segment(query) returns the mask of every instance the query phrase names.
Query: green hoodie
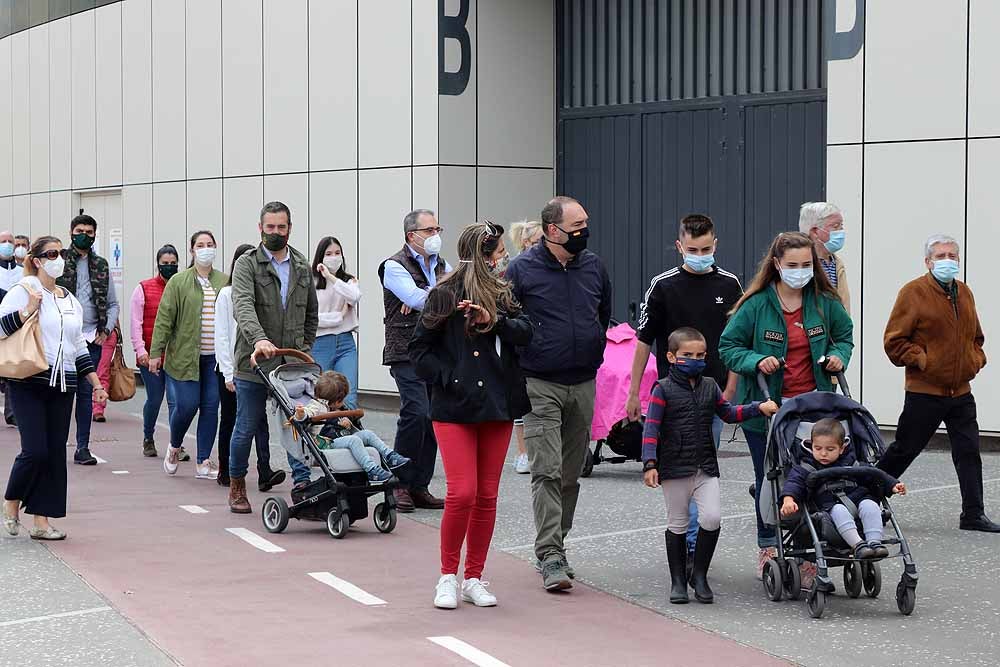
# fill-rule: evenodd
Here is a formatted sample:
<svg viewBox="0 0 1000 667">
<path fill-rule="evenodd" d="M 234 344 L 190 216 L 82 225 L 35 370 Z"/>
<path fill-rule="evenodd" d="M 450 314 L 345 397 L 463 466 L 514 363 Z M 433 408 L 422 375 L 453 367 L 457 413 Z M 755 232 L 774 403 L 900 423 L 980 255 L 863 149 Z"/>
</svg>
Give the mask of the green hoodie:
<svg viewBox="0 0 1000 667">
<path fill-rule="evenodd" d="M 164 370 L 176 381 L 198 381 L 200 377 L 201 335 L 202 313 L 204 298 L 203 290 L 197 280 L 197 269 L 192 267 L 178 273 L 168 281 L 163 293 L 157 313 L 149 354 L 150 358 L 157 358 L 165 355 Z M 229 279 L 226 274 L 213 269 L 209 276 L 209 280 L 217 294 Z"/>
<path fill-rule="evenodd" d="M 731 318 L 721 336 L 719 344 L 719 355 L 725 366 L 740 376 L 735 404 L 743 404 L 764 399 L 756 382 L 757 365 L 768 356 L 783 358 L 787 352 L 787 333 L 784 315 L 773 286 L 746 300 Z M 818 308 L 811 284 L 802 291 L 803 325 L 808 335 L 817 390 L 833 391 L 833 382 L 815 361 L 824 356 L 838 356 L 847 368 L 853 349 L 853 323 L 840 301 L 832 296 L 821 294 Z M 783 370 L 768 376 L 768 385 L 772 398 L 780 403 L 782 394 Z M 744 430 L 765 433 L 766 427 L 763 417 L 742 423 Z"/>
</svg>

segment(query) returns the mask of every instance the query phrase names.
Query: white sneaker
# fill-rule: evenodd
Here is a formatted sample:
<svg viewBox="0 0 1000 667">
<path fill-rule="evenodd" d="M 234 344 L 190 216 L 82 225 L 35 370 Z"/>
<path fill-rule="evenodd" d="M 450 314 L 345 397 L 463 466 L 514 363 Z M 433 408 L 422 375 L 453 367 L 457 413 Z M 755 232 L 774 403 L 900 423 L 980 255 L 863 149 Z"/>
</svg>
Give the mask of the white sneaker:
<svg viewBox="0 0 1000 667">
<path fill-rule="evenodd" d="M 441 576 L 437 584 L 435 593 L 434 606 L 440 609 L 456 609 L 458 605 L 458 598 L 459 586 L 457 578 L 454 574 L 450 574 Z"/>
<path fill-rule="evenodd" d="M 179 448 L 168 447 L 167 452 L 163 460 L 163 468 L 167 475 L 173 475 L 177 472 L 179 459 Z"/>
<path fill-rule="evenodd" d="M 198 479 L 203 479 L 216 480 L 218 476 L 219 472 L 217 464 L 212 459 L 207 459 L 200 464 L 196 464 L 196 473 L 195 477 Z"/>
<path fill-rule="evenodd" d="M 517 455 L 514 466 L 516 473 L 522 474 L 526 474 L 530 473 L 528 458 L 527 453 Z"/>
<path fill-rule="evenodd" d="M 474 604 L 478 607 L 487 607 L 496 606 L 498 599 L 487 590 L 488 582 L 484 582 L 476 578 L 463 580 L 462 587 L 462 598 L 464 602 L 469 602 Z"/>
</svg>

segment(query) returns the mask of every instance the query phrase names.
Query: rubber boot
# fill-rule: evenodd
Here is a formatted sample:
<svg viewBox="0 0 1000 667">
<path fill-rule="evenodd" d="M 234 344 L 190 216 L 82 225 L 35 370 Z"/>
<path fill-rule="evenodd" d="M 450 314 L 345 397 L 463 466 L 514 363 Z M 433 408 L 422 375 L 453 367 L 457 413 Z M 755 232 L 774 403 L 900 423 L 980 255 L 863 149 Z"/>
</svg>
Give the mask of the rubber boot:
<svg viewBox="0 0 1000 667">
<path fill-rule="evenodd" d="M 696 600 L 702 603 L 713 603 L 714 595 L 708 583 L 707 575 L 718 541 L 720 530 L 709 531 L 699 528 L 694 555 L 694 562 L 691 578 Z"/>
<path fill-rule="evenodd" d="M 689 602 L 687 587 L 687 575 L 686 571 L 687 549 L 686 536 L 682 534 L 675 534 L 667 530 L 665 534 L 667 557 L 671 580 L 670 603 L 675 604 L 684 604 Z"/>
</svg>

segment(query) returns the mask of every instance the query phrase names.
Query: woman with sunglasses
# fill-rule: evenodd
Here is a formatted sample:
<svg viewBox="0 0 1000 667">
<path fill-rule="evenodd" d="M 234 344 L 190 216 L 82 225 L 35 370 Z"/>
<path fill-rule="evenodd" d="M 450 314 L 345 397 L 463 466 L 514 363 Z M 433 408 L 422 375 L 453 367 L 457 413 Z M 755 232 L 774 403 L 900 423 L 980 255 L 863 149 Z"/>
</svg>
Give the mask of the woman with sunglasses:
<svg viewBox="0 0 1000 667">
<path fill-rule="evenodd" d="M 358 326 L 358 304 L 361 297 L 357 279 L 348 272 L 342 246 L 337 238 L 328 235 L 319 241 L 313 261 L 313 278 L 316 286 L 319 309 L 319 322 L 316 339 L 311 354 L 324 371 L 337 371 L 348 379 L 350 390 L 343 403 L 347 409 L 357 409 L 358 361 L 358 351 L 354 336 Z"/>
<path fill-rule="evenodd" d="M 481 579 L 494 528 L 499 483 L 515 420 L 531 410 L 516 348 L 531 343 L 532 326 L 513 296 L 510 284 L 501 277 L 507 262 L 501 227 L 484 222 L 466 227 L 458 241 L 459 267 L 431 289 L 408 349 L 417 375 L 434 387 L 431 397 L 431 419 L 446 473 L 447 493 L 440 532 L 441 574 L 435 593 L 434 606 L 444 609 L 456 609 L 459 598 L 480 607 L 495 606 L 497 602 Z M 457 573 L 463 542 L 466 546 L 464 581 L 459 588 Z"/>
<path fill-rule="evenodd" d="M 9 535 L 17 536 L 20 528 L 19 509 L 33 515 L 33 525 L 28 534 L 35 540 L 63 540 L 67 535 L 52 526 L 49 519 L 65 517 L 67 492 L 66 449 L 77 382 L 89 381 L 93 387 L 95 400 L 106 403 L 107 393 L 100 383 L 83 334 L 83 307 L 73 295 L 55 284 L 64 269 L 61 240 L 43 235 L 32 244 L 24 266 L 25 277 L 10 290 L 0 305 L 0 338 L 11 336 L 33 316 L 38 317 L 44 355 L 50 368 L 22 380 L 8 380 L 21 439 L 21 452 L 13 463 L 4 497 L 2 516 L 4 528 Z"/>
</svg>

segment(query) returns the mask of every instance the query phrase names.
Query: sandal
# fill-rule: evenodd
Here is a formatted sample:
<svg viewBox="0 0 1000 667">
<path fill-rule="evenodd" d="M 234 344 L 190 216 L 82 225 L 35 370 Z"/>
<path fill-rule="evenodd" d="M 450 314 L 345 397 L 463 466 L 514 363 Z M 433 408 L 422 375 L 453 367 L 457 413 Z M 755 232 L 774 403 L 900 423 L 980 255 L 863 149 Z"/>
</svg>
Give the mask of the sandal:
<svg viewBox="0 0 1000 667">
<path fill-rule="evenodd" d="M 41 529 L 34 527 L 30 530 L 29 535 L 31 539 L 46 541 L 57 541 L 66 539 L 66 534 L 56 529 L 50 525 L 47 529 Z"/>
<path fill-rule="evenodd" d="M 4 528 L 9 535 L 15 537 L 19 535 L 20 523 L 18 516 L 9 516 L 4 511 L 2 518 Z"/>
</svg>

